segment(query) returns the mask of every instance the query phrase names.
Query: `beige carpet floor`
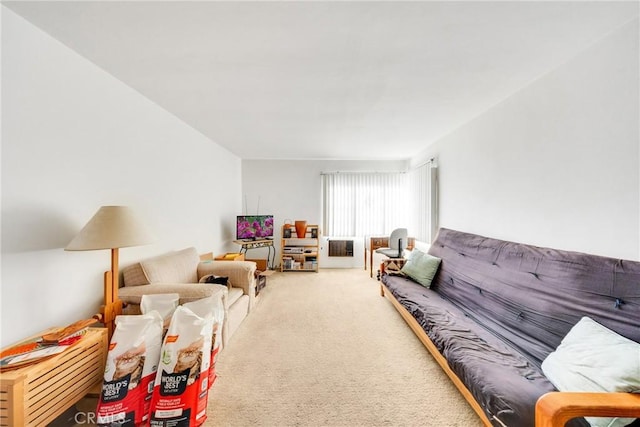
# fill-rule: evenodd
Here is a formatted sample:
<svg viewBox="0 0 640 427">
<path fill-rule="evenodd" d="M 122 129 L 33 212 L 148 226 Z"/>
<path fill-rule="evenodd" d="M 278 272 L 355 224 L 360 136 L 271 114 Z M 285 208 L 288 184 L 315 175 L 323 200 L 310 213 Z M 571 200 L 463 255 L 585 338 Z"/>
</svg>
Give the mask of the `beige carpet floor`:
<svg viewBox="0 0 640 427">
<path fill-rule="evenodd" d="M 379 295 L 379 283 L 363 270 L 326 269 L 316 273 L 301 272 L 277 273 L 269 277 L 256 308 L 245 320 L 218 359 L 217 368 L 219 376 L 211 391 L 206 426 L 401 426 L 480 427 L 481 422 L 390 303 Z"/>
</svg>

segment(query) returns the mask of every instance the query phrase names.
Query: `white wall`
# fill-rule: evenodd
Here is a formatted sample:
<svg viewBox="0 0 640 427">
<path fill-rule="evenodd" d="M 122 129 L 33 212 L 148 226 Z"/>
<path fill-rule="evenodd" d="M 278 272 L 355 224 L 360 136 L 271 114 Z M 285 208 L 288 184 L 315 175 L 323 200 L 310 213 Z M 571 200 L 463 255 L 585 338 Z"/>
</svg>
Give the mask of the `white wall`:
<svg viewBox="0 0 640 427">
<path fill-rule="evenodd" d="M 637 18 L 582 52 L 561 66 L 428 148 L 414 162 L 435 155 L 438 159 L 440 178 L 440 225 L 493 237 L 626 259 L 638 259 L 640 254 L 640 222 L 639 52 L 639 31 Z"/>
<path fill-rule="evenodd" d="M 2 6 L 2 221 L 1 346 L 53 325 L 62 325 L 96 313 L 102 300 L 102 272 L 109 267 L 108 251 L 64 252 L 63 248 L 102 204 L 125 204 L 134 207 L 159 237 L 154 245 L 121 250 L 121 266 L 169 250 L 195 245 L 200 252 L 236 250 L 233 221 L 247 204 L 247 213 L 256 212 L 259 197 L 261 213 L 274 213 L 277 226 L 287 219 L 321 222 L 320 172 L 335 170 L 405 170 L 405 162 L 291 161 L 240 160 Z M 442 226 L 523 242 L 638 260 L 640 252 L 640 159 L 638 111 L 638 20 L 634 21 L 425 150 L 413 161 L 436 155 L 440 167 L 441 219 Z"/>
<path fill-rule="evenodd" d="M 321 224 L 322 214 L 321 172 L 340 171 L 405 171 L 406 161 L 368 161 L 326 160 L 322 161 L 292 160 L 246 160 L 242 160 L 242 181 L 243 195 L 246 199 L 247 213 L 255 215 L 259 199 L 259 214 L 273 214 L 276 227 L 275 245 L 279 247 L 280 229 L 285 220 L 307 220 L 308 224 Z M 356 242 L 353 259 L 329 259 L 326 255 L 326 239 L 322 239 L 322 252 L 319 262 L 321 268 L 363 267 L 363 247 L 361 242 Z M 266 250 L 256 249 L 250 251 L 247 256 L 253 258 L 266 258 Z M 279 263 L 279 249 L 276 258 L 276 263 Z"/>
<path fill-rule="evenodd" d="M 146 221 L 157 237 L 157 242 L 149 246 L 120 249 L 121 267 L 145 257 L 194 245 L 200 252 L 220 252 L 232 249 L 235 215 L 241 208 L 241 162 L 238 158 L 2 6 L 2 226 L 1 341 L 3 346 L 54 325 L 62 325 L 96 314 L 102 301 L 102 272 L 110 267 L 109 251 L 65 252 L 63 248 L 102 205 L 121 204 L 132 206 Z"/>
</svg>

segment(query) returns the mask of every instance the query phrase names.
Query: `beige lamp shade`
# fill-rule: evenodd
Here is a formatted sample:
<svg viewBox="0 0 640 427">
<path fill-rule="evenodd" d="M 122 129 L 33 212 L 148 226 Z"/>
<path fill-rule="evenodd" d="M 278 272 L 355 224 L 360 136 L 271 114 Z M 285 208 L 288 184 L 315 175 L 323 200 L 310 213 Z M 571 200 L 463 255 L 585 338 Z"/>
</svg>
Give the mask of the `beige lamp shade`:
<svg viewBox="0 0 640 427">
<path fill-rule="evenodd" d="M 138 220 L 131 208 L 124 206 L 102 206 L 72 241 L 67 246 L 64 250 L 71 251 L 77 251 L 107 249 L 119 248 L 143 245 L 153 242 L 153 237 L 148 231 L 145 225 L 142 221 Z"/>
</svg>

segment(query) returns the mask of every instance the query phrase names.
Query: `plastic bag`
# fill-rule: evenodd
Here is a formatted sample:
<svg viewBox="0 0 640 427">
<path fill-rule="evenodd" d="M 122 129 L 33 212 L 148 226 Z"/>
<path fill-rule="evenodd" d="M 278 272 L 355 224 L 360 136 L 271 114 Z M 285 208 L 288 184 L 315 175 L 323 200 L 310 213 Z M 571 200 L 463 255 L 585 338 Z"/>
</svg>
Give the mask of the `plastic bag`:
<svg viewBox="0 0 640 427">
<path fill-rule="evenodd" d="M 115 320 L 116 326 L 110 343 L 105 370 L 102 389 L 97 409 L 97 425 L 102 426 L 139 426 L 148 420 L 154 380 L 156 376 L 162 342 L 162 316 L 156 311 L 152 311 L 144 315 L 129 315 L 117 316 Z"/>
<path fill-rule="evenodd" d="M 215 368 L 218 354 L 222 346 L 222 327 L 224 319 L 224 307 L 222 298 L 223 294 L 220 292 L 206 298 L 182 305 L 190 309 L 199 316 L 204 318 L 211 317 L 213 321 L 212 338 L 212 342 L 209 371 L 208 375 L 209 379 L 209 388 L 213 385 L 217 377 Z"/>
<path fill-rule="evenodd" d="M 206 419 L 206 414 L 209 384 L 208 375 L 209 373 L 213 326 L 213 317 L 200 317 L 187 307 L 179 306 L 173 314 L 169 328 L 163 342 L 160 360 L 155 382 L 151 404 L 150 425 L 156 427 L 177 427 L 200 426 Z"/>
<path fill-rule="evenodd" d="M 167 293 L 165 294 L 157 294 L 143 295 L 141 298 L 140 309 L 142 314 L 145 314 L 153 310 L 157 310 L 163 319 L 163 337 L 168 329 L 172 316 L 179 303 L 179 294 L 175 293 Z"/>
</svg>

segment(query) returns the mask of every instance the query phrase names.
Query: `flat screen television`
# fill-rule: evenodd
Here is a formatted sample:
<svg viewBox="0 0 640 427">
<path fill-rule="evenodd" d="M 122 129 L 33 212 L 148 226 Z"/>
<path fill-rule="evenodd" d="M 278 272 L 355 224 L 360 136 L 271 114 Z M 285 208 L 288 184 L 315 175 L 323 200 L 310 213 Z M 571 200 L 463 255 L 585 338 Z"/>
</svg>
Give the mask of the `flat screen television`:
<svg viewBox="0 0 640 427">
<path fill-rule="evenodd" d="M 244 215 L 242 216 L 237 216 L 236 229 L 236 238 L 239 240 L 254 240 L 259 239 L 272 238 L 274 233 L 273 222 L 273 215 Z"/>
</svg>

